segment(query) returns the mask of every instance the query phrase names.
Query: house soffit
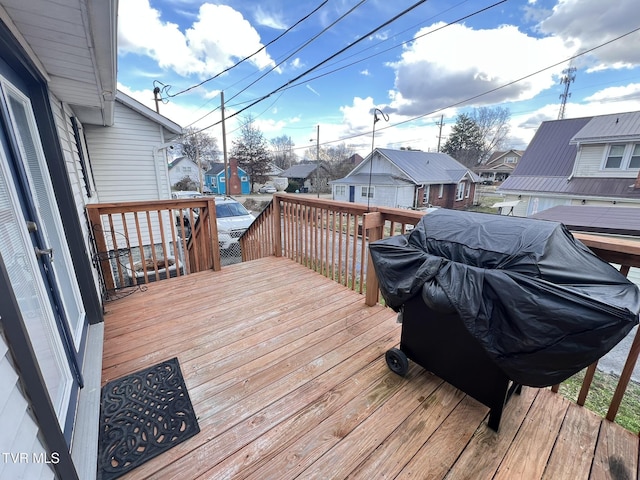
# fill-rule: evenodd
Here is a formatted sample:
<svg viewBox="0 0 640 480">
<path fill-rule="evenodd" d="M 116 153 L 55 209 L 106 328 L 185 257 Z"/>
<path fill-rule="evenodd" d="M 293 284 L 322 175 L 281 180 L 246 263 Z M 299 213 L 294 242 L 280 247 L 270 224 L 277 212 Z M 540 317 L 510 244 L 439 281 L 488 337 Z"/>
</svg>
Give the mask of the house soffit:
<svg viewBox="0 0 640 480">
<path fill-rule="evenodd" d="M 70 105 L 81 122 L 86 123 L 109 125 L 113 123 L 113 106 L 116 94 L 117 58 L 116 34 L 117 0 L 61 0 L 54 2 L 39 2 L 20 0 L 2 0 L 2 6 L 12 25 L 12 30 L 36 57 L 35 62 L 45 70 L 43 74 L 48 78 L 48 88 L 59 100 Z"/>
</svg>

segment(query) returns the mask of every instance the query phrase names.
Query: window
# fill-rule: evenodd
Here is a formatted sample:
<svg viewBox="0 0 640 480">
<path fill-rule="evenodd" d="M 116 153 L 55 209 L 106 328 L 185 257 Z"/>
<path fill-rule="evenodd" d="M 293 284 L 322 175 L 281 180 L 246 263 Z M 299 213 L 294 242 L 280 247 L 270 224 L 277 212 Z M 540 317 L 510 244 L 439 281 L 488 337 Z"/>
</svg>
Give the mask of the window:
<svg viewBox="0 0 640 480">
<path fill-rule="evenodd" d="M 629 168 L 632 169 L 636 169 L 640 168 L 640 144 L 634 144 L 633 149 L 630 160 L 629 164 Z"/>
<path fill-rule="evenodd" d="M 468 198 L 470 196 L 471 182 L 467 183 L 466 188 L 465 198 Z"/>
<path fill-rule="evenodd" d="M 617 169 L 621 168 L 625 149 L 625 145 L 611 145 L 606 159 L 605 166 L 606 169 Z"/>
<path fill-rule="evenodd" d="M 505 163 L 516 163 L 517 161 L 516 157 L 506 157 L 505 159 Z"/>
<path fill-rule="evenodd" d="M 457 186 L 456 196 L 455 200 L 458 201 L 463 199 L 465 190 L 466 182 L 462 181 L 464 182 L 460 182 Z"/>
<path fill-rule="evenodd" d="M 442 198 L 444 193 L 444 184 L 440 184 L 439 189 L 438 198 Z"/>
<path fill-rule="evenodd" d="M 375 187 L 367 187 L 363 186 L 361 192 L 361 196 L 365 198 L 374 198 Z"/>
<path fill-rule="evenodd" d="M 344 185 L 339 185 L 335 186 L 335 195 L 338 196 L 342 197 L 346 196 L 346 186 Z"/>
<path fill-rule="evenodd" d="M 246 182 L 248 181 L 248 177 L 246 176 L 242 176 L 241 179 L 242 182 Z"/>
</svg>

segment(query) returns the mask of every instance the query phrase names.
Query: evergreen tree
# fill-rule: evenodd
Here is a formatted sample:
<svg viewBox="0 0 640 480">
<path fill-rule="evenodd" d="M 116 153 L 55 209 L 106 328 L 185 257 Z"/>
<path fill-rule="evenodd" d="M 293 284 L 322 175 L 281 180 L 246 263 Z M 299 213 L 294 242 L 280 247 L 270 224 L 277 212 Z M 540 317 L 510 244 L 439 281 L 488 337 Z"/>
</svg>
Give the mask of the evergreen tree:
<svg viewBox="0 0 640 480">
<path fill-rule="evenodd" d="M 482 134 L 478 125 L 471 117 L 465 114 L 459 114 L 455 124 L 449 137 L 442 148 L 442 152 L 446 153 L 467 167 L 472 168 L 476 166 L 481 160 L 481 156 L 484 152 L 483 145 L 484 144 Z"/>
<path fill-rule="evenodd" d="M 253 116 L 243 118 L 240 130 L 240 137 L 233 141 L 231 156 L 237 159 L 239 166 L 245 170 L 250 177 L 252 193 L 256 183 L 261 184 L 265 182 L 268 178 L 266 174 L 269 170 L 269 163 L 271 158 L 267 142 L 262 132 L 255 126 Z"/>
</svg>

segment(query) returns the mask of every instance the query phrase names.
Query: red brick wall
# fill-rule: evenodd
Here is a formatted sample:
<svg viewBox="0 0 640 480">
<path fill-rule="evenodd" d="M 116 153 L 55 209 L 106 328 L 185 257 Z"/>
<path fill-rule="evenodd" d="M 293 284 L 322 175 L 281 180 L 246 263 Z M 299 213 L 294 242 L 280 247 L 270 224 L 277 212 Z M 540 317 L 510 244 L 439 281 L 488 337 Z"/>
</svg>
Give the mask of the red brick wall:
<svg viewBox="0 0 640 480">
<path fill-rule="evenodd" d="M 456 197 L 457 185 L 444 185 L 442 198 L 439 198 L 440 189 L 440 185 L 432 185 L 430 189 L 429 200 L 430 204 L 437 207 L 453 209 L 465 209 L 473 206 L 473 202 L 475 191 L 475 184 L 471 184 L 471 189 L 469 193 L 469 197 L 463 197 L 463 199 L 458 201 L 455 200 Z"/>
</svg>

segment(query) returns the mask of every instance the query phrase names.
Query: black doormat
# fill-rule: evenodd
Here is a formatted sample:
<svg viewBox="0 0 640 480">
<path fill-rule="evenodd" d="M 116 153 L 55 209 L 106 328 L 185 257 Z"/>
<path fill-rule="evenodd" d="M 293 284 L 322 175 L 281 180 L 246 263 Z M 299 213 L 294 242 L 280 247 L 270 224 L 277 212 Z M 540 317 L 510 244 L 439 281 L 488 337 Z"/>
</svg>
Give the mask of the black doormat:
<svg viewBox="0 0 640 480">
<path fill-rule="evenodd" d="M 192 404 L 176 357 L 149 368 L 110 382 L 102 387 L 97 479 L 102 480 L 115 479 L 196 434 L 200 431 Z"/>
</svg>

